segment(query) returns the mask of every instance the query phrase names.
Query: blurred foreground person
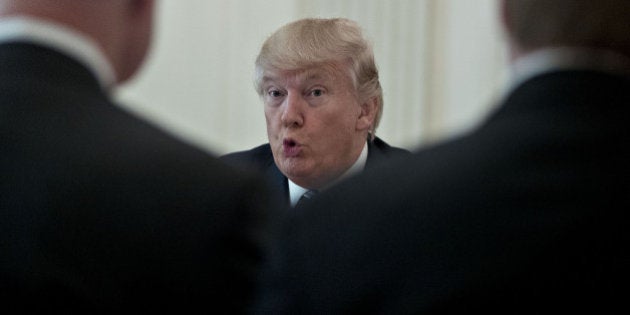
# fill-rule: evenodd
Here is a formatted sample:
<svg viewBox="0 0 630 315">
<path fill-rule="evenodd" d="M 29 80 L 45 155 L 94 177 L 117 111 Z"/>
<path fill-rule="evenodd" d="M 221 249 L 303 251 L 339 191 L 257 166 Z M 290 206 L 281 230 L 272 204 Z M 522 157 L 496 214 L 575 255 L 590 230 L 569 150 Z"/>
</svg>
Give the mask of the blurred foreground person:
<svg viewBox="0 0 630 315">
<path fill-rule="evenodd" d="M 501 0 L 502 14 L 513 57 L 514 82 L 499 107 L 479 129 L 457 139 L 425 149 L 399 165 L 386 165 L 326 192 L 287 222 L 265 277 L 261 300 L 256 309 L 261 314 L 370 314 L 568 314 L 578 312 L 597 314 L 628 313 L 628 214 L 630 195 L 628 172 L 630 133 L 630 9 L 627 0 Z"/>
<path fill-rule="evenodd" d="M 110 91 L 137 71 L 149 47 L 155 3 L 151 0 L 0 0 L 0 197 L 0 301 L 4 308 L 26 313 L 55 310 L 67 313 L 186 312 L 200 307 L 207 312 L 225 307 L 233 313 L 242 312 L 250 300 L 260 254 L 256 239 L 260 237 L 267 198 L 259 180 L 231 170 L 215 159 L 136 118 L 113 104 Z"/>
<path fill-rule="evenodd" d="M 305 193 L 308 197 L 312 192 L 325 190 L 344 179 L 392 158 L 408 155 L 408 151 L 390 146 L 374 135 L 381 116 L 383 105 L 382 91 L 372 49 L 355 22 L 345 19 L 302 19 L 283 26 L 265 41 L 256 62 L 256 81 L 257 90 L 263 101 L 269 142 L 248 151 L 237 152 L 221 157 L 227 162 L 236 166 L 256 170 L 264 174 L 279 197 L 285 199 L 288 205 L 295 206 Z"/>
</svg>

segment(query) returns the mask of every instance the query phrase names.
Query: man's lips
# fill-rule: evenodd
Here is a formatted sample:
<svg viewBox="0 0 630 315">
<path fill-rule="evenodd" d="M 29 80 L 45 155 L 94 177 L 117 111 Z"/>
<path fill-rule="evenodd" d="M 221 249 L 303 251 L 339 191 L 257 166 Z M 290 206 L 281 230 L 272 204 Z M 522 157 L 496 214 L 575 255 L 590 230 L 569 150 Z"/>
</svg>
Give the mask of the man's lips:
<svg viewBox="0 0 630 315">
<path fill-rule="evenodd" d="M 301 150 L 301 145 L 294 140 L 292 139 L 286 139 L 284 140 L 283 141 L 283 152 L 285 157 L 294 157 L 299 155 L 302 149 Z"/>
</svg>

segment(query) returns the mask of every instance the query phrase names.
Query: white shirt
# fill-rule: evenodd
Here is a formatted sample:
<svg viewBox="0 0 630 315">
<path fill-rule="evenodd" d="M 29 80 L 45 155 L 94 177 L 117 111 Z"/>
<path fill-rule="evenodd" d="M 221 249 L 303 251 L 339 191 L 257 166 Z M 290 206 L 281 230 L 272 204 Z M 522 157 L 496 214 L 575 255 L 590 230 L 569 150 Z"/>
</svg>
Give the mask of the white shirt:
<svg viewBox="0 0 630 315">
<path fill-rule="evenodd" d="M 368 151 L 368 146 L 366 142 L 358 158 L 352 166 L 345 172 L 339 177 L 325 187 L 324 189 L 333 185 L 344 179 L 349 177 L 362 171 L 365 167 L 367 161 Z M 302 187 L 296 184 L 289 179 L 288 180 L 290 202 L 291 206 L 295 206 L 298 201 L 301 197 L 308 189 Z"/>
<path fill-rule="evenodd" d="M 47 21 L 24 16 L 18 17 L 9 17 L 0 19 L 0 43 L 15 42 L 27 42 L 51 48 L 63 53 L 81 63 L 95 75 L 104 91 L 109 91 L 115 85 L 115 73 L 111 64 L 96 42 L 89 37 L 77 31 L 65 26 Z"/>
</svg>

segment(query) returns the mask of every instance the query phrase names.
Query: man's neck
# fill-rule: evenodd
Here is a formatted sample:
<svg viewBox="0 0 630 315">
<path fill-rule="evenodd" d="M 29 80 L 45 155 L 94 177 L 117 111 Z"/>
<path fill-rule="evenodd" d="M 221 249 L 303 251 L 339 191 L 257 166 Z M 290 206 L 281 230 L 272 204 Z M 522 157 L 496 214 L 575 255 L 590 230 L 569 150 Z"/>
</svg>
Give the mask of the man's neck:
<svg viewBox="0 0 630 315">
<path fill-rule="evenodd" d="M 115 73 L 111 64 L 97 44 L 89 37 L 65 26 L 51 22 L 25 16 L 13 16 L 0 18 L 0 43 L 5 42 L 27 42 L 55 49 L 80 62 L 96 76 L 105 91 L 109 91 L 115 84 Z"/>
<path fill-rule="evenodd" d="M 630 74 L 630 58 L 614 51 L 598 49 L 585 48 L 556 47 L 558 48 L 551 48 L 541 49 L 517 55 L 510 66 L 512 87 L 517 85 L 530 78 L 539 74 L 550 71 L 567 70 L 593 70 L 611 73 L 626 74 Z"/>
</svg>

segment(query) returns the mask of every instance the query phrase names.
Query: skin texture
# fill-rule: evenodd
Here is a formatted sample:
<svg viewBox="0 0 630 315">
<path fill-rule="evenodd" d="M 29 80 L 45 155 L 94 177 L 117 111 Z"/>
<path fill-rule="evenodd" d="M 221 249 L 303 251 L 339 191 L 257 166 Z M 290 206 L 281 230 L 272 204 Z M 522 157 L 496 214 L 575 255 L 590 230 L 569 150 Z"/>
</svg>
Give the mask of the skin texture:
<svg viewBox="0 0 630 315">
<path fill-rule="evenodd" d="M 268 136 L 275 162 L 282 173 L 295 183 L 303 187 L 313 189 L 321 188 L 342 174 L 355 162 L 364 146 L 369 128 L 373 124 L 375 113 L 375 100 L 371 99 L 361 102 L 346 67 L 340 63 L 293 71 L 267 71 L 263 79 L 263 96 Z"/>
</svg>

